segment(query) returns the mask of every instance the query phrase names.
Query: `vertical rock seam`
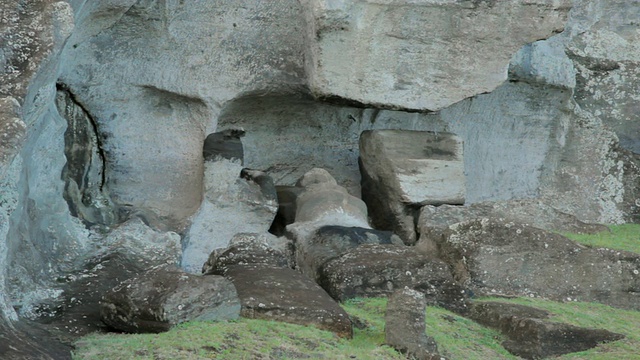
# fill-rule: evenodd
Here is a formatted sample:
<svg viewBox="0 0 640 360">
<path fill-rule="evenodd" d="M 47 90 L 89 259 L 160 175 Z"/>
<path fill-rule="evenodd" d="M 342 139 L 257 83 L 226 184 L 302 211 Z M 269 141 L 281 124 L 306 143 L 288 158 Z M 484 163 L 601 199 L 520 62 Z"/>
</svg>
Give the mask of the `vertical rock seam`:
<svg viewBox="0 0 640 360">
<path fill-rule="evenodd" d="M 81 104 L 65 84 L 57 83 L 56 105 L 59 113 L 66 120 L 68 125 L 65 135 L 65 155 L 67 161 L 60 177 L 65 181 L 65 190 L 63 195 L 69 206 L 72 215 L 81 219 L 87 227 L 98 224 L 108 226 L 117 222 L 117 215 L 112 202 L 106 190 L 106 155 L 103 147 L 98 124 L 87 109 Z"/>
</svg>

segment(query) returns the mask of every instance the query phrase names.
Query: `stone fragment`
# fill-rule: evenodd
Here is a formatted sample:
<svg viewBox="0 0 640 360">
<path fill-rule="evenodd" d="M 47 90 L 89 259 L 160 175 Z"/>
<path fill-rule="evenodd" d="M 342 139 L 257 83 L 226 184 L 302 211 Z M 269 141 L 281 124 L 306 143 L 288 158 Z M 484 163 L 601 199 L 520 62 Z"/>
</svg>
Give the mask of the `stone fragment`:
<svg viewBox="0 0 640 360">
<path fill-rule="evenodd" d="M 239 233 L 232 238 L 229 245 L 226 249 L 219 249 L 213 251 L 204 265 L 202 271 L 203 274 L 223 274 L 227 267 L 235 265 L 262 265 L 274 267 L 291 268 L 293 265 L 292 243 L 284 238 L 278 238 L 271 234 Z"/>
<path fill-rule="evenodd" d="M 402 244 L 401 240 L 391 232 L 355 227 L 347 227 L 327 225 L 320 228 L 308 237 L 296 239 L 295 246 L 296 264 L 302 273 L 317 281 L 321 278 L 322 269 L 327 262 L 341 256 L 350 250 L 365 244 Z"/>
<path fill-rule="evenodd" d="M 428 300 L 429 304 L 440 306 L 460 312 L 464 311 L 468 295 L 463 288 L 456 285 L 448 267 L 446 263 L 433 257 L 416 252 L 413 247 L 394 245 L 363 245 L 349 250 L 343 255 L 328 262 L 320 269 L 319 282 L 335 300 L 342 301 L 357 297 L 374 297 L 387 296 L 399 289 L 406 287 L 417 289 L 424 293 Z"/>
<path fill-rule="evenodd" d="M 435 111 L 477 94 L 490 92 L 506 80 L 508 63 L 514 53 L 525 44 L 549 37 L 563 30 L 571 4 L 571 0 L 497 1 L 471 1 L 437 0 L 415 1 L 404 0 L 382 1 L 359 1 L 351 0 L 336 2 L 324 0 L 303 0 L 306 15 L 308 45 L 306 55 L 306 67 L 311 91 L 319 97 L 329 99 L 341 99 L 355 103 L 392 107 Z"/>
<path fill-rule="evenodd" d="M 377 228 L 394 231 L 408 244 L 416 243 L 415 225 L 418 208 L 425 205 L 464 204 L 466 191 L 462 140 L 453 134 L 415 131 L 391 130 L 364 131 L 360 138 L 360 167 L 362 175 L 362 197 L 370 209 L 373 225 Z"/>
<path fill-rule="evenodd" d="M 6 323 L 0 314 L 0 359 L 13 360 L 72 360 L 71 352 L 73 348 L 69 345 L 63 344 L 50 333 L 44 329 L 34 324 L 26 324 L 22 322 L 14 323 Z"/>
<path fill-rule="evenodd" d="M 101 302 L 101 318 L 106 324 L 115 329 L 129 333 L 163 332 L 180 323 L 195 320 L 232 320 L 238 318 L 240 310 L 240 303 L 235 289 L 232 283 L 220 276 L 198 276 L 185 273 L 173 266 L 156 268 L 120 284 L 104 296 Z"/>
<path fill-rule="evenodd" d="M 514 355 L 529 359 L 539 359 L 557 356 L 574 352 L 584 351 L 595 347 L 600 344 L 622 339 L 626 336 L 601 329 L 584 328 L 562 323 L 546 321 L 550 314 L 546 311 L 522 305 L 510 304 L 495 302 L 481 302 L 472 304 L 468 317 L 483 325 L 497 329 L 510 338 L 503 342 L 503 346 Z"/>
<path fill-rule="evenodd" d="M 280 321 L 289 323 L 314 326 L 321 329 L 331 331 L 341 337 L 351 338 L 353 334 L 351 322 L 348 315 L 325 291 L 309 278 L 291 268 L 277 268 L 260 265 L 235 265 L 224 268 L 224 276 L 232 281 L 236 288 L 242 304 L 241 316 L 250 318 Z"/>
<path fill-rule="evenodd" d="M 451 268 L 455 279 L 478 295 L 501 294 L 523 296 L 538 296 L 558 300 L 594 301 L 616 307 L 639 310 L 638 294 L 640 290 L 640 255 L 624 251 L 601 248 L 591 248 L 572 241 L 558 234 L 512 222 L 506 222 L 484 218 L 454 224 L 440 237 L 435 239 L 439 257 L 446 261 Z"/>
<path fill-rule="evenodd" d="M 429 359 L 442 359 L 438 354 L 437 344 L 433 338 L 429 337 L 426 333 L 425 316 L 427 303 L 424 294 L 418 291 L 406 288 L 395 291 L 389 298 L 385 316 L 385 343 L 389 345 L 404 354 L 409 358 L 422 360 Z"/>
<path fill-rule="evenodd" d="M 213 250 L 226 248 L 233 236 L 238 233 L 264 233 L 268 231 L 274 219 L 278 207 L 276 194 L 272 179 L 265 173 L 256 170 L 244 169 L 238 162 L 225 159 L 220 159 L 216 161 L 206 161 L 205 166 L 205 195 L 200 211 L 192 218 L 192 224 L 185 235 L 183 242 L 182 268 L 189 273 L 200 273 L 204 264 Z"/>
</svg>

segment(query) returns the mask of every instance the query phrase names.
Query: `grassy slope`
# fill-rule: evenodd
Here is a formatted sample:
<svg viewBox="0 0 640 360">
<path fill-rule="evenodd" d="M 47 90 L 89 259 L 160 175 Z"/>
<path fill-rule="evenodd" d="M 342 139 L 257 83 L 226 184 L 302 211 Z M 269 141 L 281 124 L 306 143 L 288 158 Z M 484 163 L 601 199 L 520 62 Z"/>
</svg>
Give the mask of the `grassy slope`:
<svg viewBox="0 0 640 360">
<path fill-rule="evenodd" d="M 563 235 L 573 240 L 592 247 L 599 248 L 609 248 L 619 250 L 624 250 L 637 253 L 640 253 L 640 224 L 624 224 L 622 225 L 613 225 L 609 226 L 610 232 L 604 232 L 590 235 L 588 234 L 578 234 L 564 233 Z"/>
<path fill-rule="evenodd" d="M 166 333 L 154 335 L 95 334 L 78 341 L 75 359 L 296 359 L 401 359 L 405 358 L 384 345 L 384 314 L 387 299 L 356 299 L 343 304 L 348 313 L 358 318 L 368 326 L 362 330 L 356 329 L 354 339 L 350 341 L 338 339 L 331 333 L 307 327 L 256 320 L 242 319 L 236 322 L 220 323 L 195 322 L 182 325 Z M 555 314 L 552 320 L 587 327 L 602 328 L 627 335 L 626 339 L 601 346 L 586 352 L 565 355 L 559 359 L 619 360 L 640 360 L 640 312 L 615 309 L 604 305 L 585 303 L 560 303 L 536 299 L 492 299 L 497 301 L 514 302 L 545 309 Z M 427 333 L 435 339 L 442 354 L 454 360 L 516 359 L 500 346 L 503 337 L 496 332 L 482 327 L 466 319 L 438 308 L 427 308 Z M 590 246 L 624 250 L 640 253 L 640 225 L 628 224 L 609 227 L 612 231 L 593 235 L 564 234 L 575 240 Z"/>
<path fill-rule="evenodd" d="M 77 344 L 75 359 L 302 359 L 404 359 L 398 354 L 384 345 L 384 311 L 386 307 L 386 299 L 357 299 L 344 304 L 345 309 L 368 326 L 362 330 L 356 330 L 354 339 L 350 341 L 338 339 L 331 333 L 308 327 L 257 320 L 242 319 L 236 322 L 220 323 L 196 322 L 182 325 L 166 333 L 136 335 L 114 334 L 91 335 L 80 340 Z M 603 328 L 627 335 L 627 339 L 604 345 L 586 352 L 566 355 L 560 359 L 640 359 L 640 312 L 620 310 L 597 304 L 583 303 L 559 303 L 537 299 L 492 300 L 514 302 L 546 309 L 557 315 L 551 320 L 565 322 L 581 326 Z M 504 337 L 495 332 L 442 309 L 429 307 L 427 311 L 427 333 L 434 337 L 442 354 L 452 359 L 517 359 L 499 346 Z"/>
</svg>

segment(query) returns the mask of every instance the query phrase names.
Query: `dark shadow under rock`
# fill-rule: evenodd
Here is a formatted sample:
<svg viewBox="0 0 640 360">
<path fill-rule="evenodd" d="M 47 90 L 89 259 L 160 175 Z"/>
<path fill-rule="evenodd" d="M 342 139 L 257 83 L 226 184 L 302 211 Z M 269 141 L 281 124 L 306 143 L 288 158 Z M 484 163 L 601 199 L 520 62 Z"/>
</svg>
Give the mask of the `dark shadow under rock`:
<svg viewBox="0 0 640 360">
<path fill-rule="evenodd" d="M 242 305 L 241 316 L 249 318 L 272 320 L 304 325 L 311 325 L 321 329 L 331 331 L 341 337 L 349 338 L 353 336 L 352 325 L 349 316 L 327 293 L 308 277 L 290 268 L 278 268 L 259 265 L 234 265 L 225 268 L 224 276 L 232 281 L 236 288 Z"/>
<path fill-rule="evenodd" d="M 583 328 L 567 324 L 547 321 L 550 315 L 547 311 L 522 305 L 493 302 L 472 303 L 468 317 L 483 325 L 497 329 L 510 338 L 503 342 L 503 346 L 512 354 L 528 359 L 538 359 L 591 349 L 602 343 L 624 339 L 623 335 L 600 329 Z"/>
<path fill-rule="evenodd" d="M 240 308 L 240 303 L 235 289 L 231 282 L 220 276 L 199 276 L 186 273 L 173 266 L 166 266 L 153 269 L 122 283 L 104 296 L 101 302 L 101 319 L 111 327 L 121 331 L 133 333 L 156 333 L 166 331 L 172 327 L 183 322 L 195 320 L 233 320 L 239 316 Z"/>
<path fill-rule="evenodd" d="M 438 259 L 416 252 L 415 248 L 402 245 L 377 245 L 362 245 L 348 251 L 343 255 L 328 262 L 321 270 L 320 283 L 335 300 L 342 301 L 357 297 L 372 297 L 387 296 L 404 287 L 415 288 L 425 293 L 429 304 L 447 307 L 465 307 L 467 295 L 462 289 L 455 284 L 447 264 Z"/>
</svg>

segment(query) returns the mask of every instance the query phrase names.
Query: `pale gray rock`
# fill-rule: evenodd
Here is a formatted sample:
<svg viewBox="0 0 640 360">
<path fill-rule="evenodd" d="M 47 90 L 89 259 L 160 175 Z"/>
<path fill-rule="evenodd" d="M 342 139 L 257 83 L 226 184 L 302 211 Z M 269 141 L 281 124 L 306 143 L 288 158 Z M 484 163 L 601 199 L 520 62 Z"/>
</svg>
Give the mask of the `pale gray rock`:
<svg viewBox="0 0 640 360">
<path fill-rule="evenodd" d="M 570 0 L 553 1 L 541 0 L 522 2 L 432 0 L 416 1 L 399 0 L 389 1 L 347 1 L 303 0 L 307 21 L 306 70 L 312 92 L 320 97 L 345 99 L 354 102 L 400 108 L 438 110 L 476 94 L 492 91 L 506 80 L 509 60 L 520 47 L 533 41 L 543 39 L 563 30 L 571 4 Z"/>
<path fill-rule="evenodd" d="M 259 177 L 252 180 L 240 177 L 243 169 L 239 162 L 226 159 L 220 159 L 216 161 L 206 161 L 205 166 L 205 195 L 201 208 L 192 219 L 192 223 L 185 235 L 183 241 L 182 268 L 189 273 L 200 273 L 204 264 L 213 250 L 226 248 L 233 237 L 238 233 L 264 233 L 268 231 L 274 219 L 278 209 L 277 198 L 273 182 L 266 174 L 258 172 L 252 172 L 253 176 Z M 264 193 L 264 189 L 271 189 L 272 193 Z"/>
<path fill-rule="evenodd" d="M 437 345 L 434 339 L 426 334 L 425 316 L 427 303 L 424 294 L 418 291 L 408 288 L 404 288 L 394 292 L 389 298 L 385 315 L 385 343 L 391 346 L 404 354 L 409 358 L 422 360 L 431 359 L 442 359 L 438 355 Z"/>
<path fill-rule="evenodd" d="M 240 302 L 235 288 L 230 281 L 220 276 L 199 276 L 185 273 L 173 266 L 166 266 L 153 269 L 138 276 L 121 283 L 104 296 L 101 302 L 101 317 L 104 322 L 116 330 L 132 333 L 155 333 L 167 331 L 174 326 L 187 321 L 233 320 L 237 319 L 240 313 Z"/>
<path fill-rule="evenodd" d="M 363 131 L 360 140 L 360 167 L 362 175 L 362 196 L 371 211 L 371 218 L 374 226 L 381 229 L 394 231 L 408 244 L 414 244 L 416 240 L 415 226 L 416 220 L 416 209 L 426 205 L 455 204 L 464 204 L 466 191 L 463 154 L 463 142 L 455 134 L 445 133 L 392 130 Z"/>
</svg>

